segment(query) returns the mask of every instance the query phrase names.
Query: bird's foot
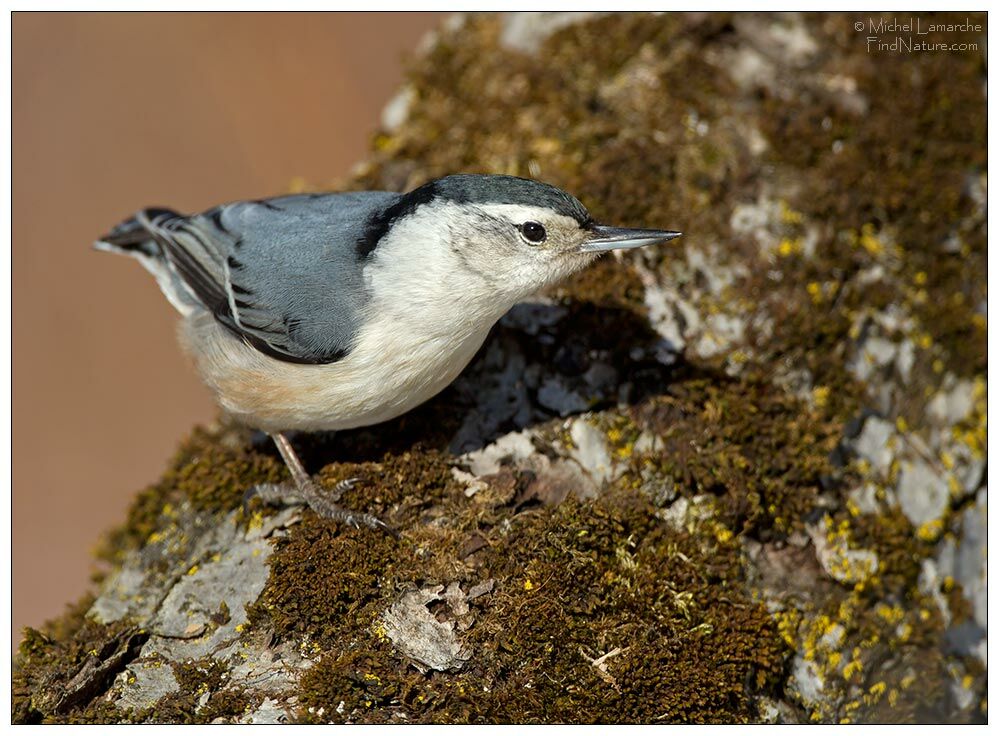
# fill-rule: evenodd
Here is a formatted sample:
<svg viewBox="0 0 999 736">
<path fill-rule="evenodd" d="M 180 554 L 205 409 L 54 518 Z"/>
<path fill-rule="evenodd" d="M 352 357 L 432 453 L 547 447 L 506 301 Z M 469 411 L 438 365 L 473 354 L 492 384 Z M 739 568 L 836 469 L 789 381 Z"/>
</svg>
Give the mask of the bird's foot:
<svg viewBox="0 0 999 736">
<path fill-rule="evenodd" d="M 344 492 L 355 486 L 362 479 L 358 478 L 348 478 L 340 481 L 329 491 L 319 488 L 311 479 L 299 485 L 266 483 L 255 486 L 247 490 L 243 498 L 243 508 L 245 516 L 249 514 L 249 503 L 254 498 L 258 498 L 267 505 L 279 506 L 306 505 L 320 517 L 344 523 L 355 528 L 363 526 L 384 531 L 397 538 L 398 533 L 376 517 L 368 513 L 352 511 L 341 506 L 337 503 Z"/>
<path fill-rule="evenodd" d="M 296 487 L 291 484 L 263 483 L 248 488 L 244 493 L 242 500 L 242 508 L 244 516 L 249 517 L 252 512 L 250 504 L 254 499 L 258 499 L 265 505 L 275 507 L 284 507 L 305 505 L 305 500 L 298 495 Z"/>
</svg>

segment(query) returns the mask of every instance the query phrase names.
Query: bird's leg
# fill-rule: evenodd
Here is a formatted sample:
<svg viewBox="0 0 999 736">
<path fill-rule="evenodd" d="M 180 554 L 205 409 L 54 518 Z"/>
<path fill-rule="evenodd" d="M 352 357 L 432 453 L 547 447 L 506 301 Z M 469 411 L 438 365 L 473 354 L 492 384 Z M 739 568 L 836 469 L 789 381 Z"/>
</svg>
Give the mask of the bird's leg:
<svg viewBox="0 0 999 736">
<path fill-rule="evenodd" d="M 297 499 L 289 498 L 287 493 L 283 493 L 281 488 L 268 484 L 256 487 L 249 492 L 249 497 L 256 496 L 269 503 L 287 503 L 299 499 L 307 505 L 319 516 L 341 522 L 357 528 L 363 525 L 376 529 L 381 529 L 397 536 L 395 532 L 375 516 L 367 513 L 350 511 L 336 504 L 342 494 L 360 480 L 353 478 L 339 482 L 331 492 L 326 492 L 319 488 L 310 477 L 285 434 L 278 432 L 270 435 L 278 449 L 290 472 L 295 486 L 294 493 Z"/>
</svg>

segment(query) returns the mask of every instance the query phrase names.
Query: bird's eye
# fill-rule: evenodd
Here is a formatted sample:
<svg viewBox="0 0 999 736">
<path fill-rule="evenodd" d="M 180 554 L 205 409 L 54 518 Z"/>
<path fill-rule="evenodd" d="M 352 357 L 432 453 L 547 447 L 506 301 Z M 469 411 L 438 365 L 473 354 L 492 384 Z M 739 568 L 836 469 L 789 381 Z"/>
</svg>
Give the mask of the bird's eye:
<svg viewBox="0 0 999 736">
<path fill-rule="evenodd" d="M 520 226 L 520 231 L 523 237 L 530 243 L 535 244 L 539 244 L 546 239 L 546 230 L 541 224 L 532 221 L 524 223 Z"/>
</svg>

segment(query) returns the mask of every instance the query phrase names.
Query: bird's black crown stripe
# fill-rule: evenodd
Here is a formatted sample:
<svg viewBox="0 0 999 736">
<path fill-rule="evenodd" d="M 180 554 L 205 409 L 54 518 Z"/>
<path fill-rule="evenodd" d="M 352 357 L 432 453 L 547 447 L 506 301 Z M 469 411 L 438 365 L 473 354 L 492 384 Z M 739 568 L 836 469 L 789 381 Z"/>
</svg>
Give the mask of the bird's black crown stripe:
<svg viewBox="0 0 999 736">
<path fill-rule="evenodd" d="M 470 204 L 515 204 L 547 208 L 557 213 L 574 219 L 584 228 L 593 222 L 586 208 L 573 196 L 553 186 L 532 180 L 507 175 L 477 175 L 457 174 L 431 181 L 402 196 L 386 209 L 373 215 L 368 222 L 364 233 L 357 243 L 358 256 L 368 258 L 395 221 L 415 211 L 417 207 L 435 199 Z"/>
<path fill-rule="evenodd" d="M 589 213 L 579 200 L 566 192 L 551 185 L 525 178 L 503 175 L 479 175 L 457 174 L 435 181 L 439 198 L 457 202 L 476 204 L 510 204 L 541 207 L 574 219 L 582 226 L 589 218 Z"/>
</svg>

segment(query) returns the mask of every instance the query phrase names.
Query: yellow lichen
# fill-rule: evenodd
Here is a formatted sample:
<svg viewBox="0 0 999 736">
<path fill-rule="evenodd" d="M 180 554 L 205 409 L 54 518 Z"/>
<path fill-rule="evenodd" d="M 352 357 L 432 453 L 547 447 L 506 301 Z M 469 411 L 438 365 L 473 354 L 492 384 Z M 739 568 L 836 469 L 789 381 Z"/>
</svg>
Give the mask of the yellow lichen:
<svg viewBox="0 0 999 736">
<path fill-rule="evenodd" d="M 882 241 L 876 236 L 874 226 L 869 223 L 862 225 L 861 234 L 858 241 L 860 246 L 864 248 L 871 256 L 878 257 L 884 253 L 885 247 Z"/>
<path fill-rule="evenodd" d="M 852 659 L 843 667 L 843 677 L 846 679 L 851 679 L 855 674 L 859 674 L 863 670 L 862 663 L 859 659 Z"/>
<path fill-rule="evenodd" d="M 785 224 L 794 225 L 802 223 L 804 214 L 793 209 L 792 209 L 786 201 L 780 200 L 779 204 L 780 210 L 780 218 Z"/>
<path fill-rule="evenodd" d="M 788 257 L 792 255 L 796 255 L 800 253 L 802 249 L 801 243 L 799 239 L 793 239 L 784 238 L 779 243 L 777 251 L 781 257 Z"/>
<path fill-rule="evenodd" d="M 722 544 L 729 542 L 733 537 L 732 531 L 720 524 L 716 524 L 714 531 L 716 539 Z"/>
<path fill-rule="evenodd" d="M 934 519 L 919 526 L 916 533 L 918 538 L 927 542 L 933 542 L 938 538 L 943 530 L 943 519 Z"/>
<path fill-rule="evenodd" d="M 882 603 L 875 608 L 875 612 L 880 618 L 884 619 L 887 624 L 894 625 L 900 622 L 905 617 L 905 611 L 900 605 L 890 605 Z"/>
</svg>

